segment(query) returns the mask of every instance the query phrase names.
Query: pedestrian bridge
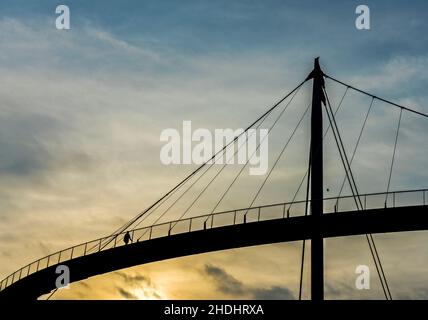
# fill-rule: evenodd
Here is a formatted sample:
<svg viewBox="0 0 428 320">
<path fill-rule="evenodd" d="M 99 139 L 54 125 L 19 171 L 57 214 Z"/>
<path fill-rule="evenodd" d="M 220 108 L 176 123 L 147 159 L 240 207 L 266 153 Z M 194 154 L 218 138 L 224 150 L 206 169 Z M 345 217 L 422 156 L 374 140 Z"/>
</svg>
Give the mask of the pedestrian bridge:
<svg viewBox="0 0 428 320">
<path fill-rule="evenodd" d="M 358 211 L 352 208 L 353 196 L 324 199 L 325 214 L 321 217 L 303 214 L 307 201 L 299 201 L 226 211 L 158 224 L 131 230 L 131 238 L 139 240 L 127 245 L 123 243 L 124 232 L 80 244 L 54 253 L 28 264 L 7 277 L 1 283 L 0 299 L 34 299 L 55 289 L 55 281 L 58 276 L 55 272 L 58 265 L 69 266 L 71 283 L 97 275 L 129 267 L 162 260 L 214 251 L 259 245 L 310 239 L 315 227 L 326 238 L 378 233 L 424 230 L 428 230 L 428 189 L 366 194 L 359 195 L 364 204 L 364 210 Z M 386 195 L 389 200 L 384 206 Z"/>
</svg>

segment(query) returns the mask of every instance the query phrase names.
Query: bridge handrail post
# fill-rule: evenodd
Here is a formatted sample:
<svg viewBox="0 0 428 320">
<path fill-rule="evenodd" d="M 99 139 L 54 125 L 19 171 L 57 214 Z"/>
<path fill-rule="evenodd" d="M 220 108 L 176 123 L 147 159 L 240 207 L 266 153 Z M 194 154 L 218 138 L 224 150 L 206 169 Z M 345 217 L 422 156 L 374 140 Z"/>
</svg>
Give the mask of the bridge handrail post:
<svg viewBox="0 0 428 320">
<path fill-rule="evenodd" d="M 190 218 L 189 221 L 189 232 L 191 232 L 191 230 L 193 218 Z"/>
<path fill-rule="evenodd" d="M 17 280 L 21 280 L 22 272 L 23 268 L 22 267 L 19 271 L 19 279 Z"/>
<path fill-rule="evenodd" d="M 395 209 L 395 194 L 397 193 L 393 192 L 393 206 Z"/>
<path fill-rule="evenodd" d="M 171 235 L 172 223 L 171 221 L 169 224 L 168 232 L 168 236 L 170 236 Z"/>
<path fill-rule="evenodd" d="M 37 262 L 36 272 L 39 271 L 40 258 Z M 49 260 L 48 259 L 48 261 L 49 261 Z M 47 266 L 48 266 L 48 265 L 47 264 Z"/>
<path fill-rule="evenodd" d="M 62 252 L 61 250 L 59 253 L 58 260 L 57 264 L 58 263 L 59 265 L 60 261 L 60 260 Z"/>
<path fill-rule="evenodd" d="M 426 203 L 426 199 L 425 194 L 426 190 L 421 191 L 423 192 L 423 205 L 427 204 Z"/>
<path fill-rule="evenodd" d="M 364 208 L 366 211 L 367 207 L 367 195 L 364 195 Z"/>
<path fill-rule="evenodd" d="M 116 233 L 114 240 L 114 248 L 116 248 L 118 235 Z"/>
<path fill-rule="evenodd" d="M 152 236 L 152 232 L 153 226 L 150 226 L 149 236 L 149 240 L 151 240 Z"/>
<path fill-rule="evenodd" d="M 388 206 L 388 202 L 389 194 L 392 192 L 387 191 L 386 194 L 384 206 L 385 210 Z"/>
<path fill-rule="evenodd" d="M 283 207 L 283 218 L 285 218 L 286 210 L 286 205 L 284 202 Z"/>
<path fill-rule="evenodd" d="M 213 228 L 214 214 L 212 214 L 211 217 L 211 230 Z"/>
<path fill-rule="evenodd" d="M 237 212 L 238 211 L 234 210 L 234 214 L 233 225 L 237 224 L 236 223 L 236 220 Z"/>
<path fill-rule="evenodd" d="M 86 256 L 87 248 L 87 243 L 88 245 L 87 241 L 85 244 L 83 256 Z"/>
<path fill-rule="evenodd" d="M 73 260 L 73 255 L 75 246 L 74 245 L 71 249 L 70 261 L 72 258 Z"/>
<path fill-rule="evenodd" d="M 47 267 L 49 267 L 50 257 L 51 256 L 50 254 L 47 258 Z M 40 261 L 41 260 L 38 260 L 38 265 Z M 38 269 L 37 268 L 37 270 L 38 270 Z"/>
<path fill-rule="evenodd" d="M 259 207 L 258 210 L 258 223 L 260 221 L 261 209 L 261 207 Z"/>
<path fill-rule="evenodd" d="M 99 252 L 101 251 L 101 239 L 99 239 L 98 253 Z"/>
</svg>

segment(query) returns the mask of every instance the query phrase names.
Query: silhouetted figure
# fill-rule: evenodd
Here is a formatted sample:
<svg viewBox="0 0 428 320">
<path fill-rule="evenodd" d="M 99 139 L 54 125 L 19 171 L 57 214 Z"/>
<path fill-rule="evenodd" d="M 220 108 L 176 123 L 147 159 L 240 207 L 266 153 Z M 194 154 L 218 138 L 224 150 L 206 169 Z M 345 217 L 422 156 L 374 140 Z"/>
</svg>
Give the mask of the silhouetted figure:
<svg viewBox="0 0 428 320">
<path fill-rule="evenodd" d="M 129 231 L 127 231 L 124 237 L 124 239 L 123 239 L 126 245 L 130 242 L 132 242 L 132 238 L 131 237 Z"/>
</svg>

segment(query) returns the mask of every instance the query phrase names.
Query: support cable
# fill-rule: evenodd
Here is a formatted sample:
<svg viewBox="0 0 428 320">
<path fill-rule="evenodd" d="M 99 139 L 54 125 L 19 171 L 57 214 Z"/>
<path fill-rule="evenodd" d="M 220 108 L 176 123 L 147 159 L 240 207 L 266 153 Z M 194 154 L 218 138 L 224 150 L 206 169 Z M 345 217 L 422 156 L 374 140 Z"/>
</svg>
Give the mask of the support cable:
<svg viewBox="0 0 428 320">
<path fill-rule="evenodd" d="M 375 99 L 372 97 L 371 101 L 362 126 L 355 146 L 350 160 L 350 165 L 352 165 L 352 163 L 356 154 L 362 135 L 364 130 L 370 113 Z M 343 190 L 344 186 L 346 182 L 346 176 L 345 176 L 342 181 L 338 196 L 336 201 L 335 208 L 339 207 L 338 206 L 339 199 Z"/>
<path fill-rule="evenodd" d="M 398 122 L 393 151 L 389 175 L 387 186 L 385 203 L 385 207 L 387 206 L 387 202 L 389 193 L 391 179 L 393 170 L 395 157 L 397 145 L 399 134 L 402 117 L 402 113 L 403 109 L 400 109 L 399 121 Z"/>
<path fill-rule="evenodd" d="M 333 114 L 329 98 L 327 93 L 324 88 L 324 92 L 327 100 L 326 109 L 329 120 L 332 124 L 334 136 L 341 156 L 342 164 L 344 165 L 345 171 L 347 177 L 357 206 L 357 210 L 361 210 L 362 210 L 362 206 L 358 191 L 352 171 L 350 167 L 348 159 L 343 144 L 338 127 Z M 368 242 L 369 246 L 375 265 L 381 284 L 384 294 L 387 300 L 392 298 L 383 268 L 377 250 L 374 240 L 371 234 L 370 235 L 366 234 L 366 238 Z M 360 209 L 359 204 L 361 207 Z"/>
<path fill-rule="evenodd" d="M 325 77 L 331 79 L 331 80 L 340 84 L 344 86 L 346 86 L 354 90 L 355 91 L 359 92 L 381 101 L 391 105 L 402 109 L 415 114 L 428 118 L 428 114 L 403 106 L 383 98 L 376 96 L 365 91 L 352 86 L 334 78 L 326 74 L 324 74 Z"/>
<path fill-rule="evenodd" d="M 222 195 L 216 204 L 211 211 L 211 215 L 213 214 L 216 209 L 220 204 L 226 195 L 240 176 L 243 171 L 246 167 L 250 160 L 255 154 L 259 148 L 261 144 L 265 140 L 266 136 L 260 141 L 260 142 L 247 160 L 243 167 L 242 167 Z M 269 132 L 274 128 L 277 123 L 289 106 L 293 100 L 297 93 L 297 90 L 296 92 L 292 97 L 290 100 L 283 109 L 269 129 Z M 209 217 L 208 216 L 204 223 L 208 221 Z"/>
<path fill-rule="evenodd" d="M 297 130 L 300 126 L 308 111 L 311 105 L 308 105 L 308 106 L 300 119 L 298 123 L 292 132 L 292 133 L 281 151 L 275 161 L 258 190 L 251 202 L 245 214 L 244 215 L 245 218 L 248 213 L 248 212 L 253 205 L 271 174 L 278 163 L 280 159 L 284 153 L 295 134 Z"/>
<path fill-rule="evenodd" d="M 216 174 L 209 182 L 192 203 L 179 218 L 171 227 L 169 231 L 170 232 L 175 226 L 184 216 L 190 209 L 194 204 L 202 195 L 214 181 L 223 171 L 229 163 L 238 153 L 242 147 L 246 144 L 248 140 L 254 133 L 253 131 L 250 136 L 246 135 L 245 137 L 245 141 L 240 145 L 239 145 L 237 149 L 234 153 L 229 159 L 225 159 L 225 162 L 221 168 Z M 261 120 L 256 127 L 256 129 L 258 129 L 266 119 L 267 115 Z M 163 214 L 153 223 L 157 223 L 158 220 L 165 214 Z M 215 164 L 215 162 L 213 162 L 211 166 Z"/>
<path fill-rule="evenodd" d="M 47 296 L 46 300 L 50 300 L 50 299 L 58 290 L 58 288 L 56 288 Z"/>
<path fill-rule="evenodd" d="M 209 187 L 221 173 L 225 168 L 228 164 L 228 163 L 239 151 L 239 149 L 246 143 L 242 143 L 238 148 L 230 159 L 226 159 L 225 163 L 222 167 L 216 174 L 208 183 L 204 188 L 197 196 L 170 228 L 168 232 L 170 233 L 171 231 L 175 226 L 187 213 L 205 192 Z M 282 115 L 294 98 L 301 88 L 299 87 L 293 94 L 290 100 L 289 100 L 284 108 L 277 118 L 275 122 L 275 124 Z M 261 119 L 256 128 L 259 128 L 266 118 L 267 118 L 268 114 L 266 114 L 264 118 Z M 161 216 L 156 219 L 155 223 L 166 213 L 164 212 Z M 246 139 L 245 142 L 249 139 L 248 135 L 246 135 Z M 210 166 L 214 165 L 214 161 Z M 168 211 L 171 207 L 170 207 L 166 210 Z M 145 235 L 143 234 L 139 239 L 143 236 Z"/>
<path fill-rule="evenodd" d="M 299 185 L 293 197 L 287 210 L 288 213 L 288 215 L 294 202 L 297 197 L 297 196 L 300 191 L 301 187 L 302 187 L 307 175 L 308 175 L 309 169 L 307 169 L 304 175 L 301 180 Z M 334 114 L 336 115 L 340 109 L 347 93 L 349 88 L 347 87 L 336 109 Z M 323 135 L 322 141 L 324 141 L 325 138 L 329 131 L 331 127 L 330 122 Z"/>
<path fill-rule="evenodd" d="M 305 79 L 300 83 L 292 90 L 277 102 L 251 124 L 241 133 L 217 152 L 208 160 L 193 171 L 186 177 L 166 193 L 160 198 L 130 221 L 117 230 L 116 233 L 120 233 L 129 228 L 139 219 L 155 207 L 160 202 L 167 197 L 177 189 L 179 188 L 204 167 L 211 161 L 219 154 L 223 152 L 228 146 L 238 140 L 239 137 L 244 133 L 245 133 L 267 115 L 277 107 L 303 85 L 309 79 Z M 115 233 L 112 233 L 111 236 L 115 236 Z M 113 240 L 112 238 L 109 242 Z"/>
</svg>

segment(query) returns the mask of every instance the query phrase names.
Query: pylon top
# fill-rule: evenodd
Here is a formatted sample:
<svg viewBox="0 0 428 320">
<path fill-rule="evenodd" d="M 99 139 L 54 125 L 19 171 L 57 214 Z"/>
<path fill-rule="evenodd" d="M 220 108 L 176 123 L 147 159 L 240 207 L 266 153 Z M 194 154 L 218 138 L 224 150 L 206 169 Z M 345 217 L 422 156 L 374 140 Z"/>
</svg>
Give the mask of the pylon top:
<svg viewBox="0 0 428 320">
<path fill-rule="evenodd" d="M 314 68 L 307 77 L 306 80 L 306 81 L 314 78 L 322 78 L 324 77 L 324 73 L 321 69 L 319 62 L 319 57 L 316 57 L 314 60 Z"/>
</svg>

